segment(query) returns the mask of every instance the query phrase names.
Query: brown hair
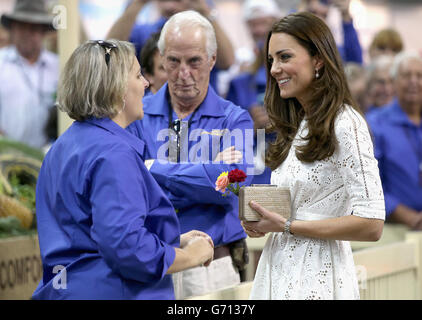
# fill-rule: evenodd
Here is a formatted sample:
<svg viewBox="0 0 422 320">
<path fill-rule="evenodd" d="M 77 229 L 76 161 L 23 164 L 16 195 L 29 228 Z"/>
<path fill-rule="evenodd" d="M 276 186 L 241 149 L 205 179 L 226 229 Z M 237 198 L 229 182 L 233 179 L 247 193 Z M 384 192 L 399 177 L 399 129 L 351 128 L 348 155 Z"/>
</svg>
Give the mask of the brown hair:
<svg viewBox="0 0 422 320">
<path fill-rule="evenodd" d="M 270 39 L 273 33 L 285 33 L 295 38 L 301 46 L 305 48 L 311 56 L 318 56 L 324 64 L 319 71 L 320 77 L 313 81 L 309 89 L 312 93 L 306 116 L 308 123 L 308 133 L 303 139 L 308 142 L 301 146 L 296 147 L 296 156 L 300 161 L 309 162 L 325 159 L 333 154 L 337 145 L 334 129 L 334 123 L 337 115 L 346 103 L 360 112 L 349 91 L 340 56 L 337 49 L 335 41 L 327 25 L 319 18 L 309 12 L 301 12 L 288 15 L 274 24 L 267 38 L 266 48 L 267 54 Z M 304 109 L 296 98 L 281 99 L 277 81 L 270 75 L 271 63 L 269 58 L 266 62 L 267 76 L 267 87 L 265 97 L 265 103 L 270 121 L 269 131 L 277 133 L 275 141 L 271 143 L 266 156 L 266 163 L 274 171 L 286 158 L 299 127 L 300 123 L 305 116 Z"/>
<path fill-rule="evenodd" d="M 397 53 L 403 50 L 403 43 L 402 39 L 400 35 L 396 30 L 392 29 L 384 29 L 380 31 L 379 31 L 374 37 L 370 45 L 370 50 L 372 50 L 376 48 L 382 50 L 386 48 L 390 48 L 393 52 Z"/>
</svg>

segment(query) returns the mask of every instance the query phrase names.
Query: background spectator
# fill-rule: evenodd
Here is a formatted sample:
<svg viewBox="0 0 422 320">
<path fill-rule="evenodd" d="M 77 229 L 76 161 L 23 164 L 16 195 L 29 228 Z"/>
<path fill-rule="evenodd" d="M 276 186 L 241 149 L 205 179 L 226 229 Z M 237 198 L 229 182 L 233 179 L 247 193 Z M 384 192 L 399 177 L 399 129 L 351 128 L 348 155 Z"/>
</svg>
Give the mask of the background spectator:
<svg viewBox="0 0 422 320">
<path fill-rule="evenodd" d="M 0 129 L 7 137 L 27 144 L 33 147 L 41 148 L 46 144 L 47 138 L 44 129 L 48 118 L 49 110 L 53 107 L 55 100 L 55 94 L 59 71 L 59 66 L 57 56 L 43 48 L 43 41 L 48 31 L 54 30 L 52 25 L 53 17 L 48 14 L 43 0 L 17 0 L 13 12 L 1 15 L 1 23 L 10 32 L 11 40 L 11 45 L 0 50 L 0 102 Z"/>
<path fill-rule="evenodd" d="M 339 9 L 342 18 L 343 40 L 343 45 L 341 46 L 337 45 L 342 58 L 344 62 L 352 62 L 361 63 L 363 62 L 362 51 L 357 32 L 353 24 L 353 19 L 350 13 L 349 6 L 350 8 L 350 0 L 302 0 L 299 6 L 299 11 L 308 11 L 316 15 L 325 20 L 326 19 L 331 5 Z"/>
<path fill-rule="evenodd" d="M 160 35 L 160 31 L 156 33 L 152 34 L 150 38 L 146 42 L 140 53 L 140 63 L 144 74 L 150 85 L 148 91 L 146 95 L 150 93 L 154 94 L 164 85 L 167 80 L 167 74 L 163 66 L 162 62 L 162 58 L 159 52 L 157 44 Z"/>
<path fill-rule="evenodd" d="M 10 44 L 10 38 L 9 31 L 1 25 L 0 26 L 0 48 L 7 46 Z"/>
<path fill-rule="evenodd" d="M 135 44 L 138 55 L 145 43 L 152 33 L 160 31 L 164 24 L 173 14 L 190 9 L 194 10 L 198 12 L 208 19 L 213 26 L 216 34 L 217 42 L 217 59 L 215 69 L 212 73 L 210 82 L 215 90 L 217 90 L 217 74 L 218 70 L 227 70 L 234 62 L 234 51 L 231 43 L 225 32 L 220 26 L 217 20 L 216 12 L 208 5 L 206 0 L 155 0 L 161 13 L 161 18 L 157 21 L 151 24 L 136 24 L 136 19 L 138 14 L 143 7 L 149 0 L 134 0 L 127 8 L 120 18 L 118 19 L 109 31 L 107 38 L 113 38 L 123 40 L 128 40 Z"/>
<path fill-rule="evenodd" d="M 281 12 L 278 7 L 276 2 L 272 0 L 248 0 L 244 3 L 243 10 L 243 17 L 254 42 L 255 60 L 249 71 L 243 73 L 235 77 L 231 80 L 226 98 L 236 104 L 249 111 L 254 123 L 254 129 L 262 129 L 266 127 L 269 121 L 268 116 L 264 107 L 264 100 L 266 85 L 266 72 L 265 67 L 266 55 L 264 47 L 268 33 L 271 29 L 272 25 L 281 17 Z M 265 150 L 257 150 L 255 167 L 259 173 L 253 178 L 253 183 L 270 183 L 270 169 L 265 167 L 264 154 Z M 256 142 L 254 148 L 258 148 Z M 272 138 L 267 135 L 267 139 Z"/>
<path fill-rule="evenodd" d="M 389 55 L 393 56 L 397 54 L 403 50 L 404 46 L 402 38 L 398 32 L 394 29 L 388 28 L 389 29 L 384 29 L 376 33 L 369 47 L 369 53 L 371 60 L 381 55 Z"/>
<path fill-rule="evenodd" d="M 368 103 L 366 112 L 371 112 L 390 103 L 394 96 L 394 90 L 393 81 L 391 73 L 391 68 L 393 61 L 393 56 L 382 55 L 374 58 L 367 67 L 367 74 L 368 78 L 367 85 L 367 103 Z"/>
<path fill-rule="evenodd" d="M 422 58 L 416 53 L 402 52 L 395 57 L 392 69 L 393 82 L 397 98 L 389 105 L 377 111 L 371 113 L 367 118 L 371 128 L 374 138 L 375 155 L 377 159 L 384 191 L 387 217 L 389 221 L 403 224 L 414 230 L 422 230 L 422 124 L 421 120 L 422 106 Z"/>
<path fill-rule="evenodd" d="M 366 70 L 361 64 L 350 62 L 345 64 L 344 69 L 346 77 L 349 87 L 352 96 L 362 111 L 366 113 L 367 103 L 367 81 L 368 83 Z"/>
</svg>

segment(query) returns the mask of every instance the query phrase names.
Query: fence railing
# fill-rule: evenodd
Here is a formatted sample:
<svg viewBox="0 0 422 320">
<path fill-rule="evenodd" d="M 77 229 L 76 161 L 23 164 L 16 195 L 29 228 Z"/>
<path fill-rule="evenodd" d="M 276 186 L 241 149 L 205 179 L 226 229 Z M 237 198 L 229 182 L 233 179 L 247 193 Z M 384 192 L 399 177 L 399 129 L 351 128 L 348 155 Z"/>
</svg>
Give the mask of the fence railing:
<svg viewBox="0 0 422 320">
<path fill-rule="evenodd" d="M 400 226 L 386 225 L 382 237 L 378 243 L 352 243 L 353 253 L 359 285 L 361 300 L 408 299 L 413 300 L 422 298 L 422 232 L 411 232 Z M 247 281 L 237 286 L 227 288 L 204 295 L 190 298 L 197 300 L 205 299 L 210 300 L 243 300 L 248 299 L 252 285 L 258 259 L 266 240 L 261 238 L 252 240 L 248 239 L 248 243 L 250 254 L 250 265 L 247 271 Z"/>
</svg>

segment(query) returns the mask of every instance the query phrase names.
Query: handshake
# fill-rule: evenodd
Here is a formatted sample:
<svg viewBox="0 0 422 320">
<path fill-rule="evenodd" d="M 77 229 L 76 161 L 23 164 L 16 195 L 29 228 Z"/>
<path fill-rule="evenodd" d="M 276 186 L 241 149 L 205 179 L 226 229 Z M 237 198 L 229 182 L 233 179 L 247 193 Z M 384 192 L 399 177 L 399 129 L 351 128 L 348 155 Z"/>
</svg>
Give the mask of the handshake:
<svg viewBox="0 0 422 320">
<path fill-rule="evenodd" d="M 201 231 L 193 230 L 188 232 L 181 235 L 180 248 L 186 251 L 190 257 L 194 260 L 193 262 L 194 266 L 209 266 L 213 259 L 214 251 L 214 245 L 213 241 L 209 235 Z"/>
</svg>

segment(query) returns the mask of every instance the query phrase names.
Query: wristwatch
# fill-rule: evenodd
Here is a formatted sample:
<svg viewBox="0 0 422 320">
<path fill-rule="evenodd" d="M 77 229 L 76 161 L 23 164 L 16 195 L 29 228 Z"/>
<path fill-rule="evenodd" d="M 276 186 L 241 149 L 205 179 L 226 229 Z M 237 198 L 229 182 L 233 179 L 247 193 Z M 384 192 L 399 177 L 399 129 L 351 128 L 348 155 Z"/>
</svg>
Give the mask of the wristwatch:
<svg viewBox="0 0 422 320">
<path fill-rule="evenodd" d="M 292 221 L 291 219 L 288 219 L 285 224 L 284 228 L 284 232 L 286 232 L 287 234 L 287 232 L 292 235 L 294 234 L 290 231 L 290 229 Z"/>
</svg>

